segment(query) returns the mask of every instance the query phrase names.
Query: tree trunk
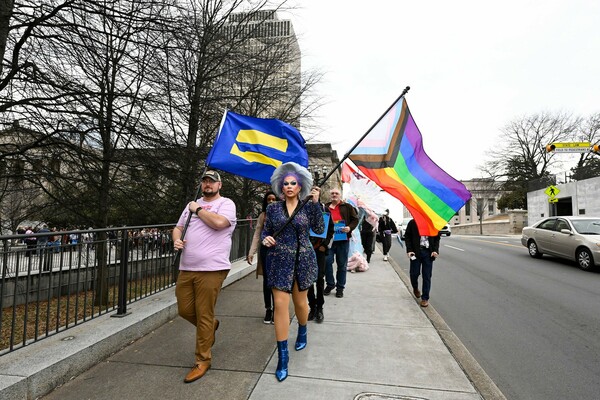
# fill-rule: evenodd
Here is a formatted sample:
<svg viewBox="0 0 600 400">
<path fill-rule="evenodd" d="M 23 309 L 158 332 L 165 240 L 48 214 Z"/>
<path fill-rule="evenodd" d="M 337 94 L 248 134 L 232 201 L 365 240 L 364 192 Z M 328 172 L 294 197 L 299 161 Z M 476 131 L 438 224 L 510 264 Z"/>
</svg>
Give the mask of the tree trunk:
<svg viewBox="0 0 600 400">
<path fill-rule="evenodd" d="M 96 246 L 97 269 L 95 306 L 104 306 L 108 305 L 109 295 L 109 287 L 108 283 L 109 271 L 109 263 L 107 251 L 107 236 L 105 231 L 98 235 L 98 242 Z M 110 188 L 109 176 L 110 172 L 110 160 L 106 155 L 106 150 L 104 160 L 103 161 L 101 183 L 99 198 L 97 221 L 101 221 L 101 226 L 105 228 L 108 224 L 108 206 L 109 202 L 108 195 Z"/>
<path fill-rule="evenodd" d="M 4 57 L 9 29 L 10 19 L 11 18 L 14 5 L 14 0 L 0 0 L 0 61 L 4 60 Z M 3 64 L 4 63 L 0 62 L 0 77 L 2 76 L 3 68 Z"/>
</svg>

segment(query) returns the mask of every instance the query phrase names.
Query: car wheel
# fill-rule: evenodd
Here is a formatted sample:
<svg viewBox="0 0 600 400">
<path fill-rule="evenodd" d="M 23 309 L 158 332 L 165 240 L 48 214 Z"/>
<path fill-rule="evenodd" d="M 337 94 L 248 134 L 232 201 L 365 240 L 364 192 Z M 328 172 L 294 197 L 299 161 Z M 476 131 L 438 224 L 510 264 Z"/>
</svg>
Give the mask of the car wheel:
<svg viewBox="0 0 600 400">
<path fill-rule="evenodd" d="M 541 258 L 543 253 L 539 252 L 536 242 L 534 240 L 530 240 L 528 243 L 528 247 L 529 255 L 534 258 Z"/>
<path fill-rule="evenodd" d="M 593 257 L 590 251 L 586 248 L 582 248 L 577 251 L 576 256 L 576 260 L 579 268 L 586 271 L 590 271 L 594 269 L 594 262 Z"/>
</svg>

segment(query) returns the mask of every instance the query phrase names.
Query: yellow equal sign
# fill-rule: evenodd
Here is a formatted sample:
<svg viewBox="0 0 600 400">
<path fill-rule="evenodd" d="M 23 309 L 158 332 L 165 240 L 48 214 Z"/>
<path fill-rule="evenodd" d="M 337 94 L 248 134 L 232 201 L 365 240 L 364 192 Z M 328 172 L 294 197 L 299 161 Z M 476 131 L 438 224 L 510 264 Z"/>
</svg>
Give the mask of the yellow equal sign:
<svg viewBox="0 0 600 400">
<path fill-rule="evenodd" d="M 286 153 L 288 146 L 288 140 L 271 135 L 257 130 L 239 130 L 235 142 L 252 144 L 258 144 Z M 282 164 L 281 160 L 274 159 L 261 153 L 250 151 L 241 151 L 237 145 L 237 143 L 234 143 L 230 151 L 230 154 L 235 155 L 249 162 L 259 163 L 274 166 L 275 168 Z"/>
</svg>

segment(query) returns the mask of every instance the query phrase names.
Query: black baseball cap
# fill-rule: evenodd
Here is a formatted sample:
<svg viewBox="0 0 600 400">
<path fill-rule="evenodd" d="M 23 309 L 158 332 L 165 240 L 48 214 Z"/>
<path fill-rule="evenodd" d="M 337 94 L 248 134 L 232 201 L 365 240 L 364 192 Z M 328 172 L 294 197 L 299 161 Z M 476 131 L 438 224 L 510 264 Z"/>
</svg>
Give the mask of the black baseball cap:
<svg viewBox="0 0 600 400">
<path fill-rule="evenodd" d="M 216 182 L 221 182 L 221 178 L 218 172 L 217 172 L 213 170 L 208 170 L 202 175 L 202 179 L 207 178 L 207 177 L 211 179 Z"/>
</svg>

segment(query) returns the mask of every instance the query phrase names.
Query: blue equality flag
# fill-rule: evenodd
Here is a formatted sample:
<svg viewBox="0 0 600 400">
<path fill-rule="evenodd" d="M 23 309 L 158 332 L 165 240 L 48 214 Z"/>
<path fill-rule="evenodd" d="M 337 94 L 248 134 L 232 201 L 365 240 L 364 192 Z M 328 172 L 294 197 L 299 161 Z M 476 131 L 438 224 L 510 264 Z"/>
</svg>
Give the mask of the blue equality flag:
<svg viewBox="0 0 600 400">
<path fill-rule="evenodd" d="M 305 145 L 305 140 L 295 127 L 276 119 L 265 119 L 241 115 L 230 111 L 226 111 L 222 120 L 218 135 L 206 161 L 207 166 L 268 184 L 274 169 L 284 163 L 292 161 L 308 168 L 308 155 Z"/>
</svg>

